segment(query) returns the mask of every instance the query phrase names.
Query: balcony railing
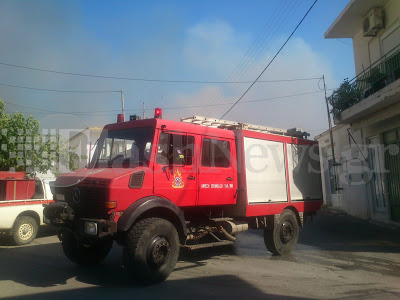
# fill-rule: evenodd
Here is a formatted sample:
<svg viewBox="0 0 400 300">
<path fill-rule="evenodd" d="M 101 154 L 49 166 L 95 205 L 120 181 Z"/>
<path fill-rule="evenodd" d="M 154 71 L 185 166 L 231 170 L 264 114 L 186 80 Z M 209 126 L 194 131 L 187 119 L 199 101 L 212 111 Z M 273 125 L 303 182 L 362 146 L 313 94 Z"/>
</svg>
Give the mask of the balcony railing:
<svg viewBox="0 0 400 300">
<path fill-rule="evenodd" d="M 339 115 L 343 111 L 375 93 L 396 80 L 400 78 L 400 44 L 351 80 L 345 79 L 339 88 L 335 90 L 329 100 L 333 108 L 332 111 L 335 117 Z"/>
</svg>

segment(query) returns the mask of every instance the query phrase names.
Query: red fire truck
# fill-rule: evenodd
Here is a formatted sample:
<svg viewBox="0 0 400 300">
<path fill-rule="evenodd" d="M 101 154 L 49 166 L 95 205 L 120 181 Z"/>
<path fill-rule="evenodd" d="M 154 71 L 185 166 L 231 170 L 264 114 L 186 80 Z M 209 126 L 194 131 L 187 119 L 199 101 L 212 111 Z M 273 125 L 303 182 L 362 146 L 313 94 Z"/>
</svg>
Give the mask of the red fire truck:
<svg viewBox="0 0 400 300">
<path fill-rule="evenodd" d="M 233 244 L 236 239 L 235 235 L 250 228 L 263 229 L 266 248 L 276 255 L 289 253 L 296 245 L 301 227 L 306 216 L 314 214 L 320 207 L 322 202 L 318 147 L 315 141 L 306 140 L 307 134 L 298 129 L 286 130 L 202 117 L 185 118 L 178 122 L 161 119 L 161 109 L 156 109 L 155 118 L 140 120 L 120 121 L 104 127 L 92 160 L 88 168 L 59 176 L 55 184 L 55 202 L 44 206 L 45 221 L 57 226 L 65 255 L 73 262 L 84 265 L 92 265 L 101 262 L 109 252 L 115 239 L 124 249 L 124 262 L 137 281 L 158 282 L 166 279 L 173 270 L 178 259 L 180 247 L 191 249 Z"/>
</svg>

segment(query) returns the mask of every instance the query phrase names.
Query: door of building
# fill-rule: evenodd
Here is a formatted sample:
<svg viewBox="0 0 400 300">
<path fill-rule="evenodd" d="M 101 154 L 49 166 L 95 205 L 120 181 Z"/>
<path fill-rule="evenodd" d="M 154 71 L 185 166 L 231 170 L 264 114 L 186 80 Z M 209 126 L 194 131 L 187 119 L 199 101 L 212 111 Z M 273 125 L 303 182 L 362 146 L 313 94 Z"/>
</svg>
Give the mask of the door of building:
<svg viewBox="0 0 400 300">
<path fill-rule="evenodd" d="M 375 212 L 383 212 L 387 211 L 386 199 L 385 199 L 384 172 L 383 149 L 379 136 L 376 136 L 369 139 L 369 151 L 370 163 L 371 175 L 372 177 L 370 182 L 371 186 L 373 201 L 373 208 Z"/>
<path fill-rule="evenodd" d="M 400 128 L 395 130 L 390 131 L 384 134 L 385 154 L 385 165 L 387 172 L 387 182 L 389 198 L 389 204 L 391 215 L 392 221 L 400 221 Z"/>
</svg>

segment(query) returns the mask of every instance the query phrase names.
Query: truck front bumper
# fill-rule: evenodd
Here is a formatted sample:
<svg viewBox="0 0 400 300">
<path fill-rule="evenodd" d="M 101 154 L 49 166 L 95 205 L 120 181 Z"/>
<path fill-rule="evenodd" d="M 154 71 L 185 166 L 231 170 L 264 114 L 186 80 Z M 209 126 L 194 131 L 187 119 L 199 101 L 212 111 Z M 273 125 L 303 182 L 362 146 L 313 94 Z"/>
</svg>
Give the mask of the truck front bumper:
<svg viewBox="0 0 400 300">
<path fill-rule="evenodd" d="M 75 214 L 73 210 L 67 203 L 63 202 L 54 202 L 56 203 L 45 204 L 43 205 L 44 209 L 43 216 L 44 214 L 44 223 L 56 226 L 61 230 L 71 230 L 76 235 L 95 238 L 100 238 L 114 234 L 117 232 L 117 223 L 114 221 L 105 220 L 105 219 L 78 218 Z"/>
</svg>

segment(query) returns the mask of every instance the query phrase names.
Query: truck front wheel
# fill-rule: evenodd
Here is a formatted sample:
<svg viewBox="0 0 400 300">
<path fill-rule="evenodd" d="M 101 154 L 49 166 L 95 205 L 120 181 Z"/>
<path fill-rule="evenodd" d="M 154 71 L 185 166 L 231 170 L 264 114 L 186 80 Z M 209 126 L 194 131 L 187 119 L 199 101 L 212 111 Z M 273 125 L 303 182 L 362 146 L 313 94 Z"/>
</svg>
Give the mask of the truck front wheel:
<svg viewBox="0 0 400 300">
<path fill-rule="evenodd" d="M 87 245 L 76 239 L 72 232 L 68 231 L 65 231 L 61 233 L 62 246 L 64 253 L 68 259 L 75 263 L 82 265 L 88 266 L 92 266 L 98 264 L 103 261 L 110 251 L 112 247 L 113 241 L 111 240 L 100 240 L 93 243 L 94 244 Z"/>
<path fill-rule="evenodd" d="M 129 231 L 127 237 L 127 246 L 124 250 L 124 258 L 125 264 L 129 269 L 136 281 L 144 283 L 153 283 L 165 280 L 173 270 L 178 259 L 180 247 L 179 242 L 179 237 L 175 226 L 165 219 L 157 218 L 146 218 L 136 223 Z"/>
<path fill-rule="evenodd" d="M 282 255 L 290 253 L 293 250 L 297 243 L 299 235 L 299 227 L 297 219 L 295 214 L 292 210 L 286 209 L 281 213 L 278 224 L 274 224 L 274 229 L 268 229 L 268 228 L 264 230 L 264 241 L 267 248 L 270 252 L 276 255 Z"/>
<path fill-rule="evenodd" d="M 16 245 L 25 245 L 31 243 L 35 238 L 38 232 L 38 225 L 35 219 L 29 216 L 21 216 L 16 219 L 16 220 L 13 227 L 12 233 L 13 239 Z"/>
</svg>

